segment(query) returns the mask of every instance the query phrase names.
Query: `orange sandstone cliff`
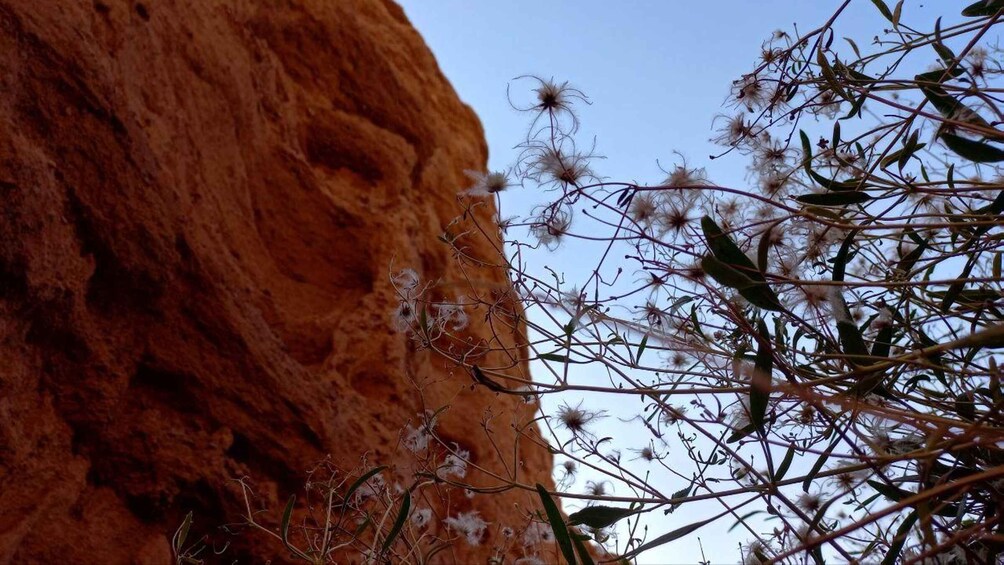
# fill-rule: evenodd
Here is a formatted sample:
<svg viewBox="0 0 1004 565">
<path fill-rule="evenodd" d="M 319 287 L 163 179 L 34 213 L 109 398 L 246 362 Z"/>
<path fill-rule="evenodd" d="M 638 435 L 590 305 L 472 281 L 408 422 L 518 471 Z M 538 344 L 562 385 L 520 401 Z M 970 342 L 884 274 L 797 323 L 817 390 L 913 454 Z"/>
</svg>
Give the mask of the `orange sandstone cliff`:
<svg viewBox="0 0 1004 565">
<path fill-rule="evenodd" d="M 455 194 L 469 183 L 462 171 L 484 167 L 486 147 L 478 120 L 456 95 L 399 6 L 380 0 L 80 0 L 0 0 L 0 563 L 169 563 L 169 537 L 191 509 L 198 533 L 230 548 L 208 562 L 282 563 L 287 554 L 271 539 L 246 532 L 223 541 L 213 527 L 239 521 L 242 502 L 234 478 L 248 477 L 276 518 L 289 494 L 302 490 L 306 471 L 326 456 L 347 471 L 366 461 L 390 466 L 391 477 L 408 481 L 409 453 L 399 446 L 401 429 L 421 411 L 451 405 L 441 420 L 442 438 L 470 451 L 475 463 L 502 470 L 478 429 L 490 407 L 501 453 L 517 453 L 522 483 L 548 482 L 551 457 L 525 440 L 514 449 L 510 415 L 531 409 L 470 385 L 471 377 L 394 330 L 389 317 L 399 301 L 389 278 L 393 268 L 413 267 L 426 281 L 461 282 L 464 276 L 439 236 L 461 210 Z M 531 500 L 524 492 L 450 498 L 430 527 L 442 534 L 445 515 L 476 509 L 490 525 L 476 548 L 461 540 L 438 559 L 485 563 L 504 523 L 518 522 Z M 471 337 L 487 336 L 482 313 L 472 312 Z M 471 252 L 490 257 L 492 248 L 482 241 Z M 494 284 L 504 283 L 498 274 L 480 273 Z"/>
</svg>

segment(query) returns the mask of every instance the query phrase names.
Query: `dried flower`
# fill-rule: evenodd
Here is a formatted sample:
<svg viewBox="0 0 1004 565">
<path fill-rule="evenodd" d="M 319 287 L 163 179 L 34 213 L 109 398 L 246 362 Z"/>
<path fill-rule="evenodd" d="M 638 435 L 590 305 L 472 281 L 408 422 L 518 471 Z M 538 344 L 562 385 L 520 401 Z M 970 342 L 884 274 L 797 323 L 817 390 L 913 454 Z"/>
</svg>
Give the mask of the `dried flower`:
<svg viewBox="0 0 1004 565">
<path fill-rule="evenodd" d="M 442 463 L 437 470 L 437 476 L 444 479 L 454 475 L 458 478 L 462 478 L 466 476 L 468 462 L 470 459 L 470 453 L 466 450 L 461 449 L 454 443 L 454 452 L 447 455 Z"/>
<path fill-rule="evenodd" d="M 488 524 L 481 518 L 477 510 L 473 510 L 468 512 L 462 513 L 454 517 L 448 517 L 444 521 L 447 527 L 465 536 L 468 544 L 474 546 L 479 545 L 483 537 Z"/>
<path fill-rule="evenodd" d="M 407 299 L 402 299 L 392 313 L 392 325 L 397 331 L 404 332 L 411 330 L 418 319 L 415 302 Z"/>
<path fill-rule="evenodd" d="M 535 223 L 531 227 L 531 234 L 539 240 L 542 245 L 551 250 L 556 249 L 564 236 L 568 233 L 572 219 L 571 213 L 564 208 L 560 208 L 541 215 Z"/>
<path fill-rule="evenodd" d="M 607 481 L 586 481 L 586 494 L 595 497 L 601 497 L 607 494 Z"/>
<path fill-rule="evenodd" d="M 429 508 L 420 508 L 412 512 L 410 519 L 413 526 L 420 529 L 426 527 L 431 522 L 432 516 L 432 510 Z"/>
<path fill-rule="evenodd" d="M 394 287 L 400 291 L 404 291 L 406 294 L 414 289 L 418 286 L 420 279 L 415 270 L 407 268 L 398 272 L 391 280 Z"/>
<path fill-rule="evenodd" d="M 582 408 L 581 401 L 576 407 L 572 407 L 566 404 L 558 408 L 558 417 L 560 425 L 575 435 L 586 433 L 586 426 L 596 419 L 602 418 L 604 415 L 603 411 L 597 412 L 588 411 Z"/>
<path fill-rule="evenodd" d="M 554 539 L 554 534 L 550 525 L 542 522 L 532 522 L 523 533 L 523 542 L 524 546 L 530 546 L 537 545 L 541 543 L 551 543 Z"/>
<path fill-rule="evenodd" d="M 484 173 L 469 170 L 464 173 L 476 182 L 463 193 L 473 196 L 487 196 L 498 193 L 512 186 L 509 181 L 508 175 L 504 172 L 499 171 Z"/>
</svg>

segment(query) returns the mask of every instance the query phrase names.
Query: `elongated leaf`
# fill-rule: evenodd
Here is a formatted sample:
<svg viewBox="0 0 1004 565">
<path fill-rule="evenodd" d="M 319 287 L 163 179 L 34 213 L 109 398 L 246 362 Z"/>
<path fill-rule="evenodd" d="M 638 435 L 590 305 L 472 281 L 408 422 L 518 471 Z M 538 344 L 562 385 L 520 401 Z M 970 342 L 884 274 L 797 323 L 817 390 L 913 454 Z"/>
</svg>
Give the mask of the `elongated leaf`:
<svg viewBox="0 0 1004 565">
<path fill-rule="evenodd" d="M 630 559 L 643 552 L 681 538 L 714 521 L 714 517 L 706 520 L 694 523 L 674 530 L 638 547 L 622 556 L 623 559 Z"/>
<path fill-rule="evenodd" d="M 574 543 L 575 549 L 578 554 L 580 562 L 584 565 L 594 565 L 594 563 L 587 547 L 579 535 L 573 535 L 571 539 Z"/>
<path fill-rule="evenodd" d="M 853 102 L 847 93 L 842 87 L 827 59 L 822 49 L 817 50 L 817 62 L 823 77 L 832 91 L 848 102 Z"/>
<path fill-rule="evenodd" d="M 639 344 L 635 357 L 635 363 L 636 365 L 640 363 L 640 359 L 646 348 L 649 336 L 647 333 L 642 339 Z"/>
<path fill-rule="evenodd" d="M 918 516 L 916 511 L 912 511 L 903 521 L 900 525 L 890 545 L 890 548 L 882 562 L 881 565 L 895 565 L 905 543 L 909 536 L 909 532 L 917 520 Z"/>
<path fill-rule="evenodd" d="M 193 520 L 193 512 L 189 511 L 186 515 L 182 524 L 176 532 L 174 537 L 173 544 L 175 555 L 180 555 L 183 551 L 185 542 L 189 533 Z"/>
<path fill-rule="evenodd" d="M 544 486 L 538 483 L 535 486 L 537 491 L 558 545 L 568 565 L 576 565 L 577 561 L 570 536 L 560 512 L 557 506 Z"/>
<path fill-rule="evenodd" d="M 833 271 L 832 280 L 835 282 L 843 282 L 846 265 L 851 244 L 859 230 L 855 229 L 849 232 L 842 243 L 833 261 Z"/>
<path fill-rule="evenodd" d="M 754 510 L 743 515 L 738 518 L 728 530 L 729 533 L 737 527 L 742 524 L 746 523 L 748 519 L 756 515 L 764 512 L 760 510 Z"/>
<path fill-rule="evenodd" d="M 411 503 L 411 499 L 410 492 L 405 491 L 404 496 L 399 513 L 395 521 L 382 546 L 380 553 L 383 554 L 389 549 L 401 531 L 403 526 L 409 515 Z"/>
<path fill-rule="evenodd" d="M 838 320 L 837 327 L 842 349 L 849 362 L 853 365 L 860 366 L 869 364 L 869 352 L 865 345 L 864 341 L 859 328 L 853 322 L 845 320 Z"/>
<path fill-rule="evenodd" d="M 765 281 L 763 275 L 746 255 L 721 229 L 710 216 L 704 216 L 701 221 L 702 230 L 708 243 L 709 248 L 716 258 L 738 270 L 754 281 Z"/>
<path fill-rule="evenodd" d="M 893 502 L 897 502 L 903 499 L 914 495 L 915 493 L 897 487 L 893 485 L 889 485 L 875 480 L 867 480 L 866 482 L 877 492 L 878 492 Z"/>
<path fill-rule="evenodd" d="M 968 260 L 962 271 L 955 281 L 949 287 L 945 294 L 941 307 L 942 312 L 946 313 L 949 312 L 952 306 L 963 290 L 965 286 L 969 281 L 969 277 L 976 262 L 975 260 L 979 254 L 972 255 Z"/>
<path fill-rule="evenodd" d="M 771 478 L 772 482 L 776 483 L 782 480 L 792 463 L 795 452 L 795 445 L 791 443 L 781 463 L 776 470 L 773 477 Z"/>
<path fill-rule="evenodd" d="M 800 138 L 803 154 L 803 159 L 802 164 L 807 174 L 812 174 L 811 165 L 811 161 L 813 156 L 811 144 L 807 135 L 803 130 L 800 130 Z"/>
<path fill-rule="evenodd" d="M 550 361 L 560 363 L 568 363 L 570 359 L 566 356 L 557 354 L 549 353 L 543 353 L 538 356 L 539 360 Z"/>
<path fill-rule="evenodd" d="M 739 290 L 740 295 L 754 305 L 772 311 L 784 311 L 777 296 L 765 282 L 754 281 L 729 265 L 720 261 L 713 256 L 709 255 L 702 259 L 702 269 L 715 280 L 725 286 Z"/>
<path fill-rule="evenodd" d="M 708 255 L 702 258 L 701 267 L 705 273 L 706 273 L 719 283 L 725 286 L 736 289 L 750 288 L 755 287 L 757 283 L 741 272 L 731 266 L 719 260 L 712 255 Z"/>
<path fill-rule="evenodd" d="M 899 262 L 896 267 L 896 269 L 903 273 L 909 273 L 922 255 L 928 248 L 928 241 L 923 240 L 922 243 L 905 255 Z"/>
<path fill-rule="evenodd" d="M 757 267 L 761 273 L 765 273 L 767 270 L 769 256 L 768 255 L 770 247 L 772 233 L 774 228 L 773 224 L 764 231 L 761 237 L 758 245 L 757 262 Z"/>
<path fill-rule="evenodd" d="M 803 481 L 802 486 L 804 492 L 808 492 L 815 477 L 823 467 L 839 441 L 839 435 L 834 441 L 830 443 L 826 450 L 819 457 Z"/>
<path fill-rule="evenodd" d="M 1004 1 L 1000 0 L 978 0 L 962 10 L 962 15 L 968 17 L 974 17 L 993 16 L 1004 7 Z"/>
<path fill-rule="evenodd" d="M 743 427 L 735 430 L 733 432 L 726 440 L 726 443 L 734 443 L 748 436 L 756 430 L 755 424 L 750 423 Z"/>
<path fill-rule="evenodd" d="M 292 551 L 292 548 L 288 540 L 289 528 L 296 497 L 295 495 L 291 495 L 284 509 L 280 525 L 281 539 L 286 547 Z"/>
<path fill-rule="evenodd" d="M 809 170 L 810 177 L 817 183 L 828 190 L 839 192 L 854 191 L 860 187 L 863 188 L 861 179 L 857 178 L 853 178 L 842 181 L 827 178 L 814 171 Z"/>
<path fill-rule="evenodd" d="M 768 287 L 766 283 L 762 283 L 750 288 L 739 289 L 740 295 L 752 304 L 763 309 L 772 311 L 781 312 L 785 311 L 776 294 Z"/>
<path fill-rule="evenodd" d="M 378 466 L 365 473 L 356 480 L 352 484 L 346 492 L 345 496 L 345 500 L 351 500 L 352 495 L 364 484 L 371 478 L 387 468 L 386 466 Z"/>
<path fill-rule="evenodd" d="M 894 17 L 892 11 L 888 7 L 883 0 L 872 0 L 872 2 L 883 16 L 892 23 L 894 23 Z"/>
<path fill-rule="evenodd" d="M 966 72 L 962 66 L 957 65 L 949 69 L 938 69 L 921 73 L 915 76 L 915 80 L 919 83 L 924 84 L 934 83 L 935 84 L 940 84 L 949 79 L 953 78 L 957 78 Z"/>
<path fill-rule="evenodd" d="M 952 50 L 943 43 L 941 31 L 941 17 L 936 19 L 935 28 L 935 40 L 932 44 L 932 46 L 936 51 L 946 67 L 951 65 L 955 62 L 956 56 Z"/>
<path fill-rule="evenodd" d="M 609 526 L 624 518 L 638 513 L 638 510 L 597 505 L 599 506 L 590 506 L 569 515 L 568 525 L 585 525 L 595 529 L 604 528 Z"/>
<path fill-rule="evenodd" d="M 766 410 L 769 404 L 769 396 L 773 363 L 773 359 L 771 347 L 771 337 L 765 322 L 761 319 L 757 319 L 757 325 L 760 336 L 754 370 L 750 383 L 749 393 L 750 413 L 751 421 L 761 433 L 766 433 L 765 418 Z"/>
<path fill-rule="evenodd" d="M 832 192 L 813 194 L 808 194 L 797 196 L 796 200 L 802 203 L 817 206 L 837 207 L 863 203 L 872 200 L 872 196 L 868 193 L 857 191 L 845 191 L 841 192 Z"/>
<path fill-rule="evenodd" d="M 890 352 L 892 343 L 894 329 L 891 319 L 878 332 L 874 341 L 871 354 L 877 360 L 888 357 Z"/>
<path fill-rule="evenodd" d="M 737 289 L 743 297 L 755 306 L 774 311 L 784 311 L 776 295 L 769 287 L 763 274 L 741 250 L 720 228 L 709 216 L 705 216 L 700 223 L 712 255 L 703 257 L 702 264 L 705 271 L 721 284 Z"/>
<path fill-rule="evenodd" d="M 952 134 L 947 133 L 943 133 L 939 136 L 945 144 L 954 152 L 960 156 L 971 161 L 982 163 L 994 163 L 1004 161 L 1004 151 L 982 142 L 972 140 Z"/>
</svg>

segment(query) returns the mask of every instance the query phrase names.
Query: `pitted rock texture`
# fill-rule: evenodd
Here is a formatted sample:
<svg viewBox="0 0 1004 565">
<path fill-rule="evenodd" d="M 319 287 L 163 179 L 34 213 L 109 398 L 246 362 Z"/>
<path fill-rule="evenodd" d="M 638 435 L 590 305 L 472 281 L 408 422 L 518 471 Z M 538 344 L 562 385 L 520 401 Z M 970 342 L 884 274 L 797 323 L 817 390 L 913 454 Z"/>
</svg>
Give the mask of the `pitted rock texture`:
<svg viewBox="0 0 1004 565">
<path fill-rule="evenodd" d="M 551 456 L 526 440 L 514 449 L 510 422 L 533 408 L 470 386 L 470 376 L 393 329 L 389 319 L 398 301 L 389 274 L 410 266 L 438 288 L 460 288 L 465 276 L 440 236 L 461 210 L 456 194 L 469 183 L 462 171 L 483 168 L 487 151 L 478 119 L 458 98 L 398 6 L 377 0 L 92 0 L 0 0 L 0 372 L 0 563 L 169 563 L 169 537 L 191 509 L 199 535 L 238 520 L 243 507 L 234 478 L 248 477 L 276 519 L 287 496 L 302 489 L 306 470 L 328 455 L 345 471 L 367 461 L 391 466 L 387 479 L 407 481 L 408 453 L 400 448 L 400 429 L 422 411 L 452 405 L 440 420 L 443 437 L 471 451 L 475 462 L 500 471 L 495 452 L 478 431 L 490 406 L 501 453 L 518 453 L 520 482 L 549 482 Z M 515 492 L 497 496 L 451 497 L 450 515 L 476 508 L 491 525 L 479 548 L 460 543 L 439 560 L 484 563 L 503 523 L 517 521 L 533 499 Z M 284 562 L 286 552 L 266 536 L 241 534 L 222 556 L 204 555 L 212 563 Z M 506 288 L 501 275 L 467 266 L 482 288 Z M 469 336 L 487 338 L 483 312 L 473 312 Z M 498 258 L 487 240 L 471 241 L 471 254 Z"/>
</svg>

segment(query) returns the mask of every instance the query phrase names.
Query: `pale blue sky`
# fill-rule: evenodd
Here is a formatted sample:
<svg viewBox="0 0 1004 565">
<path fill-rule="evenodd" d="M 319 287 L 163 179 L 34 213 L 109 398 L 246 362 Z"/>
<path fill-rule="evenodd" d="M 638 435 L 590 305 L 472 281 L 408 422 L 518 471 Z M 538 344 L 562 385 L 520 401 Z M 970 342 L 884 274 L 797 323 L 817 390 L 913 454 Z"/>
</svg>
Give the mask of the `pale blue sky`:
<svg viewBox="0 0 1004 565">
<path fill-rule="evenodd" d="M 410 19 L 434 52 L 443 71 L 461 97 L 481 118 L 490 149 L 490 169 L 502 169 L 510 166 L 516 153 L 511 148 L 525 138 L 528 119 L 509 107 L 505 88 L 515 76 L 533 74 L 569 83 L 587 93 L 593 105 L 577 107 L 583 124 L 578 144 L 587 146 L 596 136 L 596 151 L 607 159 L 593 164 L 599 175 L 618 180 L 658 183 L 665 177 L 656 164 L 657 159 L 667 171 L 675 164 L 674 149 L 684 154 L 690 166 L 706 167 L 711 181 L 740 188 L 746 180 L 745 160 L 737 154 L 711 163 L 707 156 L 719 149 L 710 142 L 714 115 L 731 111 L 722 105 L 732 81 L 753 68 L 762 42 L 776 29 L 792 30 L 795 23 L 805 32 L 823 23 L 840 2 L 816 0 L 791 0 L 690 2 L 663 0 L 604 2 L 597 0 L 510 0 L 499 2 L 464 0 L 399 0 Z M 864 50 L 884 24 L 869 0 L 855 0 L 837 25 L 837 36 L 851 36 Z M 715 563 L 735 563 L 740 557 L 737 546 L 749 535 L 730 536 L 725 525 L 701 531 L 705 555 Z M 695 563 L 701 556 L 693 536 L 641 557 L 643 563 Z M 687 507 L 653 525 L 650 538 L 694 521 L 706 513 L 721 511 L 718 505 L 701 508 Z M 531 205 L 548 197 L 520 187 L 503 194 L 503 210 L 524 216 Z M 911 21 L 929 21 L 953 1 L 937 0 L 929 2 L 907 2 Z M 530 83 L 512 83 L 514 99 L 531 100 Z M 551 264 L 560 269 L 575 270 L 567 255 L 557 255 Z"/>
</svg>

